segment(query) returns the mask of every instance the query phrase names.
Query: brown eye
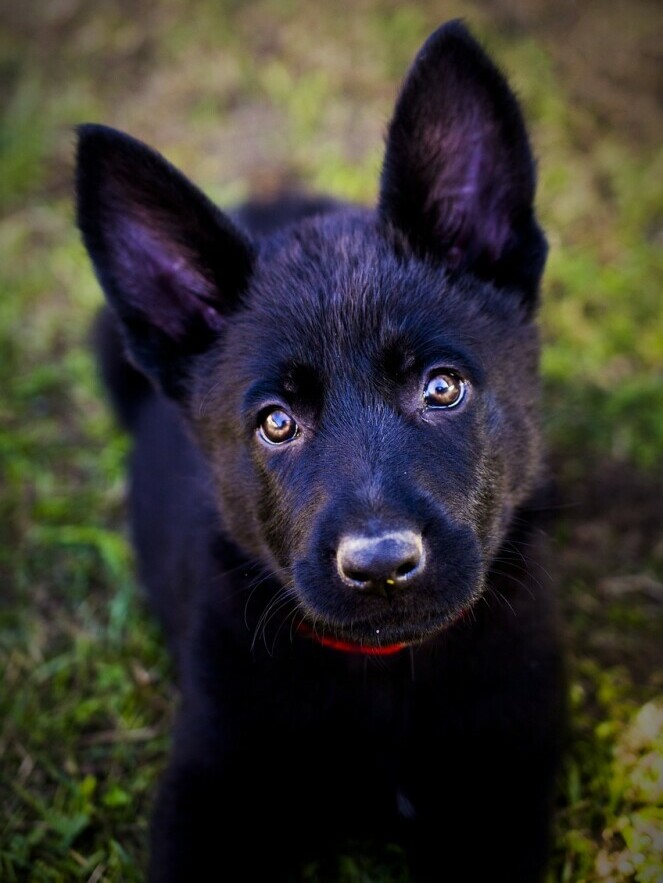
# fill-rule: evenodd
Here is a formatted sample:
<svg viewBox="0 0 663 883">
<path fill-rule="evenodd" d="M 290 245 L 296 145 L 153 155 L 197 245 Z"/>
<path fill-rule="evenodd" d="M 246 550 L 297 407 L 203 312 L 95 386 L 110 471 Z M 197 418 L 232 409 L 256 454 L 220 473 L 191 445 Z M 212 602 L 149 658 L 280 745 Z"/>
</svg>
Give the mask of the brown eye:
<svg viewBox="0 0 663 883">
<path fill-rule="evenodd" d="M 432 377 L 427 383 L 424 390 L 424 402 L 430 408 L 450 408 L 458 405 L 463 400 L 466 390 L 466 383 L 460 376 L 453 372 L 442 372 Z"/>
<path fill-rule="evenodd" d="M 259 432 L 263 440 L 272 445 L 281 444 L 293 440 L 299 433 L 299 429 L 295 420 L 287 413 L 280 409 L 274 409 L 265 416 L 259 427 Z"/>
</svg>

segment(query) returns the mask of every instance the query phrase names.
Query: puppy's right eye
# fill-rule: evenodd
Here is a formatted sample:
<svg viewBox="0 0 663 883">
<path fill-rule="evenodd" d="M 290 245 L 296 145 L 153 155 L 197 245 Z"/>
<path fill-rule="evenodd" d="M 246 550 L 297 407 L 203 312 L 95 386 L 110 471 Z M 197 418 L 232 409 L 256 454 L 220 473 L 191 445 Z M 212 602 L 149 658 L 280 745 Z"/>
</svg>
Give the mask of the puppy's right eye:
<svg viewBox="0 0 663 883">
<path fill-rule="evenodd" d="M 259 426 L 258 431 L 262 440 L 271 445 L 278 445 L 291 441 L 300 434 L 299 427 L 293 417 L 281 409 L 277 408 L 268 413 L 263 419 Z"/>
<path fill-rule="evenodd" d="M 433 376 L 425 386 L 423 396 L 425 405 L 432 409 L 448 409 L 458 406 L 463 400 L 467 391 L 467 384 L 455 371 L 445 370 Z"/>
</svg>

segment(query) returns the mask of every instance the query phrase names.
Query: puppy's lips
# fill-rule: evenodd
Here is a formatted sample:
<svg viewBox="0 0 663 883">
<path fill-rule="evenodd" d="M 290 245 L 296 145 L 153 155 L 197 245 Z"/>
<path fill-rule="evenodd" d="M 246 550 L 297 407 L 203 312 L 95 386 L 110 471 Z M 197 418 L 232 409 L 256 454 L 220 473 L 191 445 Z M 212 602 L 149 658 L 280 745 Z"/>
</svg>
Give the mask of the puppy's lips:
<svg viewBox="0 0 663 883">
<path fill-rule="evenodd" d="M 363 641 L 346 639 L 330 635 L 320 634 L 305 622 L 301 622 L 297 629 L 298 633 L 303 635 L 324 647 L 337 651 L 362 655 L 379 656 L 386 656 L 396 654 L 410 645 L 406 642 L 400 642 L 381 644 L 370 644 Z"/>
<path fill-rule="evenodd" d="M 355 623 L 351 628 L 341 627 L 337 625 L 323 625 L 321 629 L 319 619 L 315 625 L 302 619 L 297 627 L 297 632 L 324 647 L 338 651 L 373 656 L 384 656 L 393 655 L 408 647 L 424 644 L 464 619 L 470 610 L 471 604 L 449 616 L 434 622 L 429 621 L 419 626 L 415 623 L 398 627 L 375 628 L 369 622 L 362 625 Z"/>
</svg>

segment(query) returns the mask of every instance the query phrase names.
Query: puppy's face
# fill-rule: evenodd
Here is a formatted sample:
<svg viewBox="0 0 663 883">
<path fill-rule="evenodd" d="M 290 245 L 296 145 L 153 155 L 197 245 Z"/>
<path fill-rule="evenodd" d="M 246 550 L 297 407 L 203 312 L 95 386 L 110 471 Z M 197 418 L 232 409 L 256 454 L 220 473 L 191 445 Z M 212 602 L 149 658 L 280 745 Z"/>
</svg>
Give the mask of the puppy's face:
<svg viewBox="0 0 663 883">
<path fill-rule="evenodd" d="M 546 248 L 533 214 L 534 167 L 519 107 L 503 77 L 461 25 L 453 22 L 433 34 L 419 54 L 403 86 L 388 133 L 378 206 L 374 212 L 342 209 L 253 241 L 157 154 L 128 136 L 97 126 L 81 130 L 78 175 L 79 223 L 106 295 L 121 321 L 132 358 L 182 408 L 214 466 L 219 506 L 229 535 L 279 578 L 304 620 L 343 639 L 370 644 L 418 641 L 448 625 L 474 602 L 515 508 L 529 493 L 538 464 L 535 409 L 537 344 L 532 319 Z"/>
<path fill-rule="evenodd" d="M 494 288 L 463 273 L 449 274 L 403 250 L 370 213 L 356 213 L 319 217 L 284 235 L 259 256 L 244 308 L 230 320 L 223 341 L 196 376 L 191 413 L 214 467 L 224 522 L 234 536 L 280 578 L 305 618 L 319 631 L 365 644 L 418 641 L 445 626 L 465 611 L 481 591 L 485 572 L 507 529 L 513 510 L 529 492 L 538 463 L 536 424 L 536 332 L 518 296 L 495 296 Z"/>
</svg>

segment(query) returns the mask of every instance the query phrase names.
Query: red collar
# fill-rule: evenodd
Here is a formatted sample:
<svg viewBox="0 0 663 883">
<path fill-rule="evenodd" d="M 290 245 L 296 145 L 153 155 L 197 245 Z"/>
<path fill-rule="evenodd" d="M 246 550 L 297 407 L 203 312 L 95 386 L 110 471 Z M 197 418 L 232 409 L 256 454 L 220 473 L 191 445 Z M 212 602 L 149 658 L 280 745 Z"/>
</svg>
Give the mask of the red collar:
<svg viewBox="0 0 663 883">
<path fill-rule="evenodd" d="M 300 623 L 297 629 L 298 632 L 317 642 L 321 646 L 343 652 L 369 656 L 386 656 L 395 654 L 406 648 L 409 645 L 405 643 L 399 643 L 387 644 L 380 646 L 365 645 L 318 634 L 310 627 L 304 623 Z"/>
</svg>

